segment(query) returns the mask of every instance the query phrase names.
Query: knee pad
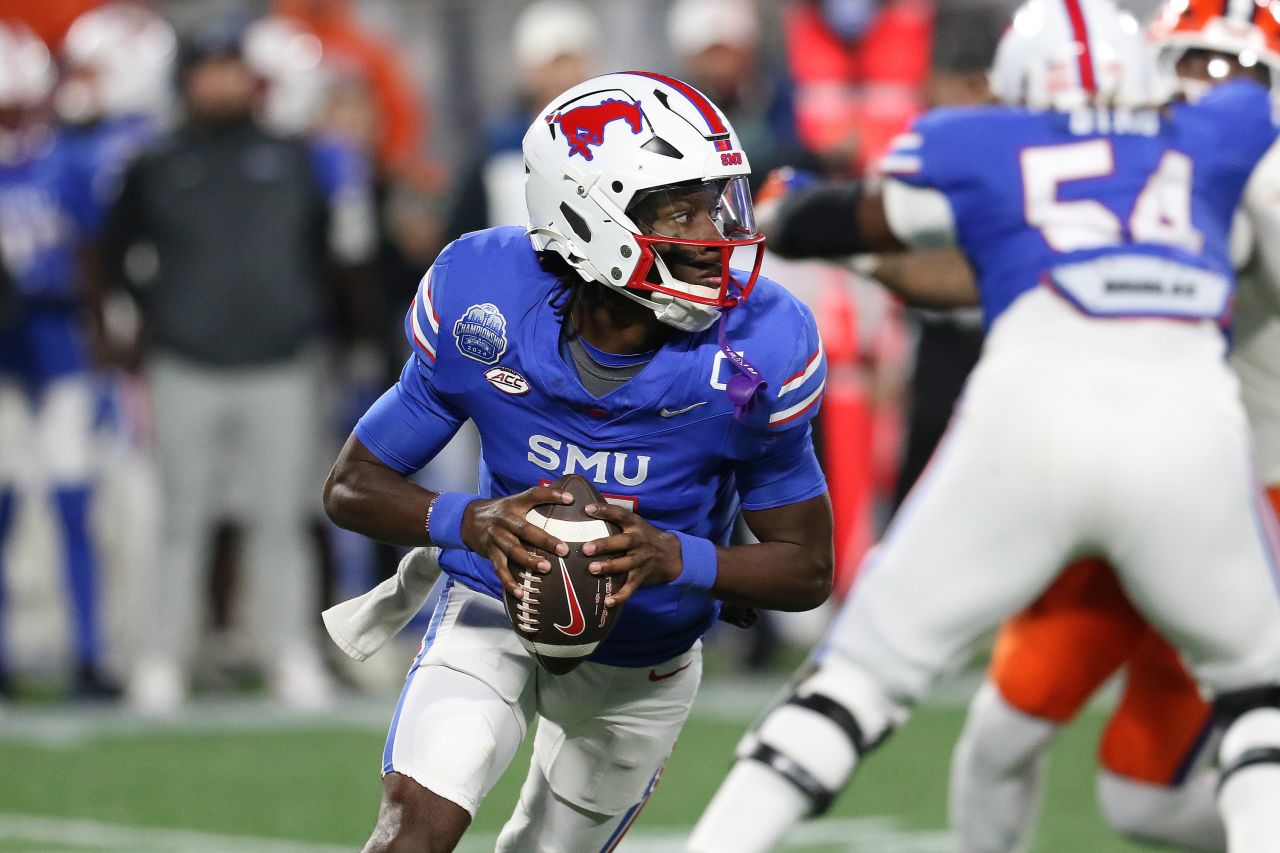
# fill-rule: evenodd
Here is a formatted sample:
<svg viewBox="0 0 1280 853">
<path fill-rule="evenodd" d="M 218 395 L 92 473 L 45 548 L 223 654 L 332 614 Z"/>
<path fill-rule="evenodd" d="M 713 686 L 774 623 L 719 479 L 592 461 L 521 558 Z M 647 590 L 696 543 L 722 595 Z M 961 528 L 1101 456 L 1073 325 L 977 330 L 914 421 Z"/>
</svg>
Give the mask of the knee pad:
<svg viewBox="0 0 1280 853">
<path fill-rule="evenodd" d="M 845 663 L 830 661 L 823 664 L 795 687 L 783 702 L 771 710 L 738 746 L 737 757 L 764 763 L 803 792 L 811 802 L 814 816 L 825 812 L 850 778 L 860 757 L 875 747 L 906 718 L 906 709 L 894 702 L 865 673 Z"/>
<path fill-rule="evenodd" d="M 1219 788 L 1235 773 L 1247 767 L 1259 764 L 1272 764 L 1280 766 L 1280 684 L 1222 694 L 1214 700 L 1214 714 L 1225 729 L 1219 751 L 1221 773 Z"/>
</svg>

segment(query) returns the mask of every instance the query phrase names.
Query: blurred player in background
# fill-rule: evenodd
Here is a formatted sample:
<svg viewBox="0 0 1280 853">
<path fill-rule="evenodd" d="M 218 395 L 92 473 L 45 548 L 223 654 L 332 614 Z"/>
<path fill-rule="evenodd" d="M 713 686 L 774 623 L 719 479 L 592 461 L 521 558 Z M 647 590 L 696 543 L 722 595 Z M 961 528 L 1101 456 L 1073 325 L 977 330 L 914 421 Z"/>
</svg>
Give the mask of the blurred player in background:
<svg viewBox="0 0 1280 853">
<path fill-rule="evenodd" d="M 130 2 L 107 3 L 77 18 L 65 37 L 59 55 L 63 73 L 53 100 L 66 143 L 73 146 L 92 188 L 100 222 L 117 191 L 123 170 L 138 152 L 168 126 L 173 107 L 172 76 L 178 45 L 173 29 L 163 18 L 144 6 Z"/>
<path fill-rule="evenodd" d="M 405 547 L 437 543 L 448 578 L 397 707 L 384 753 L 384 795 L 378 823 L 365 850 L 453 849 L 485 795 L 505 770 L 535 717 L 534 757 L 514 816 L 506 823 L 496 849 L 510 852 L 613 849 L 645 803 L 692 705 L 701 674 L 701 640 L 725 602 L 792 610 L 816 608 L 830 592 L 831 511 L 809 433 L 826 377 L 813 315 L 781 287 L 758 276 L 762 240 L 752 222 L 747 160 L 722 112 L 688 84 L 653 73 L 623 73 L 587 80 L 550 101 L 524 136 L 529 226 L 496 228 L 466 235 L 449 246 L 424 278 L 405 324 L 414 351 L 397 384 L 360 420 L 326 485 L 326 506 L 336 523 Z M 539 484 L 571 471 L 589 475 L 617 504 L 583 509 L 619 524 L 624 533 L 583 545 L 599 573 L 631 572 L 614 600 L 628 603 L 615 630 L 588 661 L 566 675 L 549 676 L 522 647 L 498 599 L 520 570 L 550 570 L 530 546 L 567 555 L 567 545 L 524 521 L 530 507 L 562 498 Z M 481 495 L 427 491 L 406 478 L 434 456 L 468 418 L 482 435 Z M 726 548 L 739 509 L 760 543 Z"/>
<path fill-rule="evenodd" d="M 45 45 L 21 24 L 0 21 L 0 251 L 14 294 L 15 319 L 0 335 L 0 561 L 11 530 L 16 508 L 16 485 L 22 462 L 33 456 L 41 462 L 40 486 L 48 489 L 53 501 L 73 613 L 74 646 L 77 662 L 73 692 L 82 696 L 105 696 L 117 692 L 101 672 L 102 644 L 98 583 L 99 559 L 90 527 L 94 472 L 91 433 L 94 405 L 87 336 L 84 265 L 85 241 L 96 231 L 98 207 L 71 148 L 57 139 L 49 120 L 48 102 L 55 82 L 55 68 Z M 9 692 L 6 662 L 0 653 L 0 691 Z"/>
<path fill-rule="evenodd" d="M 1219 801 L 1233 851 L 1271 851 L 1279 830 L 1273 803 L 1280 790 L 1280 605 L 1274 583 L 1276 519 L 1262 512 L 1248 463 L 1248 435 L 1218 325 L 1229 309 L 1233 284 L 1227 233 L 1249 175 L 1276 139 L 1268 91 L 1252 82 L 1232 82 L 1193 104 L 1151 109 L 1153 71 L 1136 22 L 1107 0 L 1032 0 L 1018 11 L 997 52 L 991 80 L 997 98 L 1027 107 L 937 111 L 918 121 L 886 157 L 883 193 L 852 186 L 813 191 L 789 224 L 811 235 L 801 242 L 829 253 L 956 242 L 977 270 L 977 293 L 966 277 L 935 278 L 905 297 L 945 304 L 979 296 L 988 328 L 986 345 L 945 440 L 864 571 L 807 678 L 742 741 L 739 761 L 694 832 L 690 850 L 768 850 L 797 819 L 830 803 L 867 753 L 902 722 L 933 680 L 999 619 L 1035 599 L 1071 558 L 1098 554 L 1110 559 L 1133 603 L 1176 642 L 1200 680 L 1216 694 L 1215 708 L 1225 728 Z"/>
<path fill-rule="evenodd" d="M 1218 770 L 1206 766 L 1213 712 L 1172 648 L 1138 613 L 1104 560 L 1090 560 L 1070 568 L 1044 595 L 1000 630 L 987 681 L 975 697 L 952 763 L 951 812 L 965 851 L 999 853 L 1022 848 L 1034 827 L 1043 790 L 1044 756 L 1057 733 L 1122 665 L 1127 673 L 1123 694 L 1105 729 L 1100 747 L 1099 802 L 1110 825 L 1140 840 L 1208 850 L 1223 850 L 1227 838 L 1213 802 Z M 1272 508 L 1280 512 L 1280 248 L 1280 150 L 1272 150 L 1253 173 L 1244 199 L 1250 226 L 1236 229 L 1256 237 L 1251 259 L 1242 272 L 1235 308 L 1232 364 L 1239 378 L 1252 429 L 1258 476 L 1268 488 Z M 1280 2 L 1179 2 L 1167 5 L 1154 21 L 1151 36 L 1163 77 L 1190 102 L 1200 99 L 1211 86 L 1241 77 L 1261 82 L 1280 95 Z"/>
<path fill-rule="evenodd" d="M 141 586 L 148 599 L 145 623 L 138 626 L 139 653 L 128 684 L 130 705 L 143 713 L 174 713 L 186 702 L 191 656 L 204 625 L 200 600 L 213 525 L 232 502 L 244 531 L 243 579 L 251 624 L 272 698 L 287 707 L 313 711 L 333 701 L 333 686 L 315 644 L 320 575 L 309 531 L 315 505 L 306 484 L 313 481 L 323 423 L 317 416 L 324 348 L 334 304 L 348 317 L 359 318 L 374 234 L 364 165 L 345 150 L 268 130 L 255 113 L 264 80 L 246 60 L 244 24 L 224 20 L 194 35 L 183 51 L 180 76 L 185 113 L 182 123 L 129 167 L 104 231 L 104 266 L 112 281 L 135 297 L 142 319 L 142 352 L 155 410 L 157 450 L 163 500 L 160 558 Z"/>
<path fill-rule="evenodd" d="M 525 7 L 514 22 L 511 47 L 517 77 L 512 103 L 487 124 L 483 151 L 465 166 L 453 194 L 446 232 L 450 239 L 487 227 L 522 224 L 528 220 L 524 196 L 524 160 L 521 143 L 531 120 L 544 105 L 577 82 L 599 72 L 598 46 L 603 42 L 596 13 L 579 0 L 539 0 Z"/>
</svg>

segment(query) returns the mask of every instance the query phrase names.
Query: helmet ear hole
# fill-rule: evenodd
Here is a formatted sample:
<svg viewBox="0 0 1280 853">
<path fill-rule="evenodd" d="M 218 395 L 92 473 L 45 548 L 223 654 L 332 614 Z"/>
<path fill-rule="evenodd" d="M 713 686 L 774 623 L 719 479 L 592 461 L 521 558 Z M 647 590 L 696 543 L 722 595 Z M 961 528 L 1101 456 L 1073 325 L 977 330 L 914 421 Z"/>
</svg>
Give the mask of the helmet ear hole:
<svg viewBox="0 0 1280 853">
<path fill-rule="evenodd" d="M 566 203 L 562 202 L 559 209 L 576 236 L 586 243 L 589 243 L 591 239 L 591 231 L 584 218 L 575 211 Z"/>
</svg>

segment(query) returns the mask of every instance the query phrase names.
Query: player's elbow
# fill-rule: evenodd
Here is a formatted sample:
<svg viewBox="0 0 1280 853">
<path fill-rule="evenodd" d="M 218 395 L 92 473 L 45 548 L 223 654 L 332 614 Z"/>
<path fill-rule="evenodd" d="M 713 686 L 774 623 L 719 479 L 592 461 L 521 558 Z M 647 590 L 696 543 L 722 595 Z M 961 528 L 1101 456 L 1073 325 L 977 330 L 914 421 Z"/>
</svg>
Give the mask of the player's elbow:
<svg viewBox="0 0 1280 853">
<path fill-rule="evenodd" d="M 802 578 L 802 586 L 795 611 L 805 611 L 815 609 L 824 603 L 832 592 L 834 580 L 834 556 L 831 548 L 824 548 L 808 555 Z"/>
<path fill-rule="evenodd" d="M 340 461 L 330 472 L 323 487 L 323 508 L 328 518 L 336 525 L 349 530 L 355 521 L 355 507 L 357 503 L 358 489 L 353 481 L 354 477 L 348 466 L 343 466 Z"/>
</svg>

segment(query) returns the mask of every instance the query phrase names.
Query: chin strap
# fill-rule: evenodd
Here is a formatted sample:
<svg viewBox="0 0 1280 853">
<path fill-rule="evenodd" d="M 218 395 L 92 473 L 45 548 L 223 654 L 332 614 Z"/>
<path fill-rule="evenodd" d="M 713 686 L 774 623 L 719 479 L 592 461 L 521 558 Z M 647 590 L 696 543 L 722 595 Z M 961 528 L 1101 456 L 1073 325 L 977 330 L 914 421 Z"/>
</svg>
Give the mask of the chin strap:
<svg viewBox="0 0 1280 853">
<path fill-rule="evenodd" d="M 725 315 L 729 309 L 723 309 L 718 328 L 718 344 L 727 359 L 737 372 L 726 381 L 726 392 L 734 408 L 734 418 L 741 421 L 754 407 L 757 394 L 767 389 L 767 384 L 763 376 L 746 358 L 731 347 L 725 333 Z"/>
</svg>

